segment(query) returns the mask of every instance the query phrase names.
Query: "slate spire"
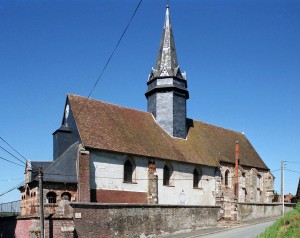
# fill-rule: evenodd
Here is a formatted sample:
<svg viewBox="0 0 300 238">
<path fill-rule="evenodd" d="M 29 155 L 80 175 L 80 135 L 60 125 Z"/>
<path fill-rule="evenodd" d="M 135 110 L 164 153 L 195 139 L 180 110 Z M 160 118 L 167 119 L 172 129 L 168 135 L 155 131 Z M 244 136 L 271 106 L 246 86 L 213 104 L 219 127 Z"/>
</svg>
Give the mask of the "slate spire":
<svg viewBox="0 0 300 238">
<path fill-rule="evenodd" d="M 147 99 L 147 110 L 152 113 L 156 121 L 167 133 L 173 137 L 186 138 L 187 134 L 186 117 L 186 101 L 189 97 L 185 73 L 181 73 L 178 63 L 172 27 L 170 18 L 169 8 L 167 4 L 164 26 L 155 68 L 152 68 L 148 78 L 147 85 L 148 89 L 145 95 Z"/>
<path fill-rule="evenodd" d="M 152 71 L 150 75 L 149 80 L 154 77 L 163 76 L 175 76 L 180 78 L 185 79 L 185 75 L 182 75 L 179 68 L 176 51 L 174 37 L 171 23 L 169 10 L 169 6 L 167 4 L 166 11 L 164 27 L 161 40 L 156 63 L 155 69 L 152 69 Z"/>
</svg>

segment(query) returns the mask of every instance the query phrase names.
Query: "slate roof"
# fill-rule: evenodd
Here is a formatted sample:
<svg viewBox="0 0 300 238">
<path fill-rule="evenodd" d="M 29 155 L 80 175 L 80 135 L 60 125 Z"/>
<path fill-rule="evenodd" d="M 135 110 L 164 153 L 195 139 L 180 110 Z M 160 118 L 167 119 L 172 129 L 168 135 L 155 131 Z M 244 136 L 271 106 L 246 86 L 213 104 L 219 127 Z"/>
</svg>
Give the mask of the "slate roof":
<svg viewBox="0 0 300 238">
<path fill-rule="evenodd" d="M 269 170 L 244 134 L 205 123 L 198 121 L 191 121 L 193 125 L 189 129 L 187 139 L 180 139 L 169 136 L 155 121 L 151 113 L 130 109 L 75 95 L 68 95 L 68 100 L 70 104 L 83 145 L 86 148 L 97 149 L 131 154 L 163 159 L 217 167 L 220 166 L 219 161 L 230 163 L 235 163 L 235 143 L 239 140 L 240 150 L 240 164 L 242 165 Z"/>
<path fill-rule="evenodd" d="M 43 169 L 43 181 L 48 182 L 58 182 L 73 183 L 77 183 L 76 161 L 77 159 L 79 147 L 79 142 L 76 142 L 71 146 L 60 156 L 55 160 L 45 169 Z"/>
<path fill-rule="evenodd" d="M 53 161 L 28 161 L 27 164 L 29 170 L 32 169 L 32 176 L 33 178 L 37 176 L 38 175 L 38 171 L 41 166 L 44 171 L 52 162 Z"/>
<path fill-rule="evenodd" d="M 33 180 L 38 180 L 38 170 L 41 166 L 43 170 L 43 182 L 56 182 L 73 183 L 77 183 L 76 161 L 78 155 L 78 151 L 80 148 L 80 144 L 81 143 L 77 142 L 72 145 L 59 157 L 53 161 L 30 161 L 31 166 L 32 170 L 32 174 Z"/>
</svg>

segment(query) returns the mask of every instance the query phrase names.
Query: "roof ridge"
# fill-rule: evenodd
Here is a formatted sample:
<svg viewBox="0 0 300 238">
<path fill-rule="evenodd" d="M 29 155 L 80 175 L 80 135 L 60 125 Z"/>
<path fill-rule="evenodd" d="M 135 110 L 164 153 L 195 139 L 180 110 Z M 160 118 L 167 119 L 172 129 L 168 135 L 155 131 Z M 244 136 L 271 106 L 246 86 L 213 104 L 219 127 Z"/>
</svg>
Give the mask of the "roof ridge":
<svg viewBox="0 0 300 238">
<path fill-rule="evenodd" d="M 109 105 L 123 109 L 127 109 L 140 112 L 147 114 L 153 115 L 149 112 L 138 109 L 124 106 L 122 106 L 118 105 L 114 103 L 108 102 L 107 102 L 100 100 L 92 98 L 88 98 L 80 95 L 71 94 L 67 94 L 67 96 L 70 96 L 77 97 L 89 100 L 94 101 L 105 104 Z"/>
</svg>

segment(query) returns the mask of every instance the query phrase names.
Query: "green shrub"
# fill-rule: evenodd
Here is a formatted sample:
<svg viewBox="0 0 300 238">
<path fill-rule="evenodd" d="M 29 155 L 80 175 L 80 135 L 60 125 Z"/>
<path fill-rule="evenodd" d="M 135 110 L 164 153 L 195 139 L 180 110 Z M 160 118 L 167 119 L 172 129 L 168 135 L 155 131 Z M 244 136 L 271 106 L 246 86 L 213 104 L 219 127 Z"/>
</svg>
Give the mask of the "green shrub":
<svg viewBox="0 0 300 238">
<path fill-rule="evenodd" d="M 289 212 L 283 217 L 277 220 L 272 226 L 265 230 L 265 232 L 260 235 L 259 238 L 300 238 L 300 205 L 297 205 L 295 209 Z"/>
</svg>

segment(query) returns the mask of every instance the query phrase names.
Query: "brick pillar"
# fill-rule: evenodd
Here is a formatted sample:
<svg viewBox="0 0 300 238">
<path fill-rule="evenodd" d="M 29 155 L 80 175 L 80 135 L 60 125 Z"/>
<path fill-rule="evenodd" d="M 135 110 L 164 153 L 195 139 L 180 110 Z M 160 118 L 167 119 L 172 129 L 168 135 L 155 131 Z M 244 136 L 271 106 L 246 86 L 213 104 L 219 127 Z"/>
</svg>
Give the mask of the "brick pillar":
<svg viewBox="0 0 300 238">
<path fill-rule="evenodd" d="M 90 160 L 89 155 L 90 155 L 89 151 L 88 151 L 83 150 L 79 151 L 79 156 L 78 183 L 78 202 L 89 202 L 91 201 L 90 188 Z"/>
<path fill-rule="evenodd" d="M 158 204 L 158 181 L 156 173 L 156 169 L 155 162 L 153 161 L 149 161 L 148 166 L 148 204 Z"/>
</svg>

